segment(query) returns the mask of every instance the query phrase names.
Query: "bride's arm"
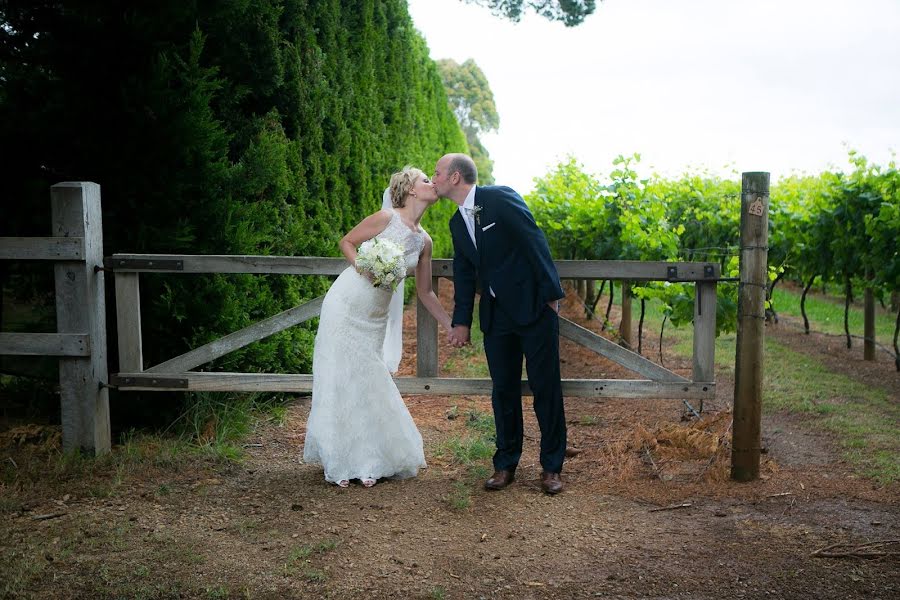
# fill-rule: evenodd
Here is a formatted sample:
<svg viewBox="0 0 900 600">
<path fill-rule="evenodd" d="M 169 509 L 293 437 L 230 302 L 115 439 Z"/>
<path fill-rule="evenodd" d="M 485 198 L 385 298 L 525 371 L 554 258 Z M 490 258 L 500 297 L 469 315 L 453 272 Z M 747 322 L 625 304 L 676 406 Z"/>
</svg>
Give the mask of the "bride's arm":
<svg viewBox="0 0 900 600">
<path fill-rule="evenodd" d="M 384 209 L 367 217 L 357 225 L 340 240 L 339 247 L 341 251 L 351 265 L 356 269 L 357 248 L 364 242 L 373 238 L 384 231 L 390 221 L 391 216 L 389 212 Z"/>
<path fill-rule="evenodd" d="M 452 328 L 451 319 L 434 292 L 432 284 L 432 239 L 426 234 L 424 247 L 419 259 L 415 272 L 417 296 L 425 307 L 434 317 L 442 327 L 449 332 Z"/>
</svg>

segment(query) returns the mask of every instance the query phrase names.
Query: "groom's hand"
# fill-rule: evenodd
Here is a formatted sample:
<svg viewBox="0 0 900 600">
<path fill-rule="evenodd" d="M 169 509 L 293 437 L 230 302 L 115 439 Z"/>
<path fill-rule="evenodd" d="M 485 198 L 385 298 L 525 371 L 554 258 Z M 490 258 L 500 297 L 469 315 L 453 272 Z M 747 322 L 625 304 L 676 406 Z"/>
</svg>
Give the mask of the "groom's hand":
<svg viewBox="0 0 900 600">
<path fill-rule="evenodd" d="M 559 300 L 555 300 L 547 302 L 547 305 L 558 314 L 560 309 Z"/>
<path fill-rule="evenodd" d="M 457 348 L 462 347 L 468 344 L 470 339 L 470 328 L 462 325 L 454 325 L 449 334 L 449 340 L 452 345 Z"/>
</svg>

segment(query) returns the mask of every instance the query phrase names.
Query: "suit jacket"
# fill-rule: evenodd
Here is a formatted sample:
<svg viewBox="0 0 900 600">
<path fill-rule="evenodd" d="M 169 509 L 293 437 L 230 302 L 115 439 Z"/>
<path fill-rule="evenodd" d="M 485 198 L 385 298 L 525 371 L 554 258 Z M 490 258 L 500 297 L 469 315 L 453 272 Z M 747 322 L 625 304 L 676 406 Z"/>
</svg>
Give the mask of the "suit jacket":
<svg viewBox="0 0 900 600">
<path fill-rule="evenodd" d="M 503 186 L 476 186 L 475 206 L 480 207 L 475 228 L 477 249 L 473 244 L 461 214 L 457 210 L 449 222 L 454 250 L 454 299 L 453 324 L 471 326 L 476 288 L 481 290 L 480 323 L 482 331 L 489 332 L 491 327 L 490 290 L 494 291 L 496 304 L 518 325 L 527 325 L 537 320 L 548 302 L 564 297 L 557 270 L 552 260 L 546 239 L 520 195 L 511 188 Z"/>
</svg>

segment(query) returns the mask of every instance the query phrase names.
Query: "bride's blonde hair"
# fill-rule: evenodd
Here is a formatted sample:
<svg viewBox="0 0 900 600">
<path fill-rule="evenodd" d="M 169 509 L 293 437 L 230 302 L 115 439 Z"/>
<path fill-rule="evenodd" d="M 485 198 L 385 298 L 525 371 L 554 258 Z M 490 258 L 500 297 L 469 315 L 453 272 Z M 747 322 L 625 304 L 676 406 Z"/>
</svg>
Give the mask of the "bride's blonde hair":
<svg viewBox="0 0 900 600">
<path fill-rule="evenodd" d="M 401 171 L 394 173 L 391 177 L 389 186 L 391 197 L 392 206 L 395 208 L 401 208 L 405 206 L 406 198 L 411 192 L 416 181 L 425 176 L 424 172 L 418 168 L 407 165 Z"/>
</svg>

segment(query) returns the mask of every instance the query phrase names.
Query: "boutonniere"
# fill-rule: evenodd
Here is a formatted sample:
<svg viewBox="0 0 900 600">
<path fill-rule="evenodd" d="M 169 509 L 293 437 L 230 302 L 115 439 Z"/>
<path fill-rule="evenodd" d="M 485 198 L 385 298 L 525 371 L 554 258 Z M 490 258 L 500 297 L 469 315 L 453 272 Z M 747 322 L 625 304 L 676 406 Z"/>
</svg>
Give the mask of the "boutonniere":
<svg viewBox="0 0 900 600">
<path fill-rule="evenodd" d="M 483 207 L 479 205 L 475 205 L 472 210 L 474 218 L 476 225 L 480 226 L 480 213 Z"/>
</svg>

